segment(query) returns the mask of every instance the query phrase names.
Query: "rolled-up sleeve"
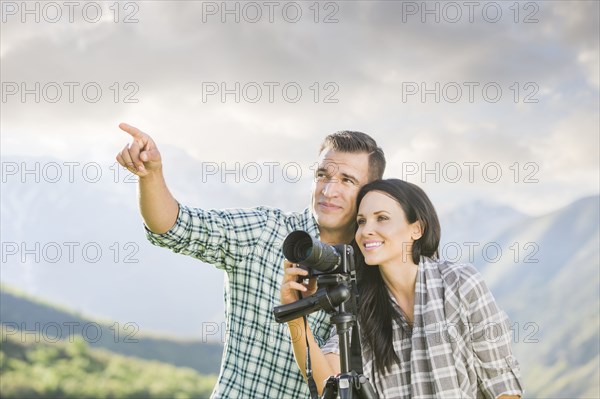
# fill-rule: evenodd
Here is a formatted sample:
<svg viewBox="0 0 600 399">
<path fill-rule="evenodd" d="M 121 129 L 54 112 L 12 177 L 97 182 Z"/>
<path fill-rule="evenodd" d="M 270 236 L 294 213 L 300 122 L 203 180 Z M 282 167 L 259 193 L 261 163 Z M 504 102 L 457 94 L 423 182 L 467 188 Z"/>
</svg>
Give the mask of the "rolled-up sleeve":
<svg viewBox="0 0 600 399">
<path fill-rule="evenodd" d="M 241 209 L 207 210 L 196 208 L 190 208 L 179 204 L 179 212 L 176 222 L 170 230 L 162 234 L 153 233 L 145 226 L 147 238 L 152 244 L 170 249 L 175 252 L 191 256 L 222 269 L 229 271 L 247 255 L 247 250 L 253 247 L 258 240 L 265 226 L 269 211 L 261 208 Z"/>
<path fill-rule="evenodd" d="M 464 290 L 463 296 L 467 301 L 471 331 L 472 344 L 474 355 L 474 366 L 477 374 L 479 389 L 489 398 L 496 398 L 502 395 L 523 395 L 523 391 L 519 365 L 511 350 L 511 336 L 508 317 L 497 305 L 495 300 L 479 273 L 474 267 L 466 269 L 462 276 L 464 279 L 461 285 Z"/>
</svg>

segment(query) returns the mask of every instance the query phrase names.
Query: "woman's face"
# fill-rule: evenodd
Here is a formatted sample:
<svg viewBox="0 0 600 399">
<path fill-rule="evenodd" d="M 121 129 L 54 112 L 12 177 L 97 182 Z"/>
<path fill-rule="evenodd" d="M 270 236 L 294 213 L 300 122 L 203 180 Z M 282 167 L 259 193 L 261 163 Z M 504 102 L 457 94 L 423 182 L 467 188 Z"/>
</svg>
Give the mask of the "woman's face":
<svg viewBox="0 0 600 399">
<path fill-rule="evenodd" d="M 402 208 L 396 200 L 381 191 L 370 191 L 363 198 L 358 208 L 357 221 L 358 227 L 355 238 L 364 256 L 366 264 L 384 266 L 391 263 L 412 263 L 412 243 L 422 235 L 419 221 L 409 224 Z"/>
</svg>

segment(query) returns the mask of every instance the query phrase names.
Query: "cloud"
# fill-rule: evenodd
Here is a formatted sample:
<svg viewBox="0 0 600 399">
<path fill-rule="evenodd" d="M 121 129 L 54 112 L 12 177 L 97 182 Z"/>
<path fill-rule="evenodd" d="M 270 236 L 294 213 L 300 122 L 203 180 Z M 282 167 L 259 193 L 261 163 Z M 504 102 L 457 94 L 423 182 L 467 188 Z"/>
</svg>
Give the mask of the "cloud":
<svg viewBox="0 0 600 399">
<path fill-rule="evenodd" d="M 496 161 L 506 166 L 518 162 L 537 162 L 554 178 L 576 172 L 591 176 L 597 169 L 597 156 L 588 145 L 597 133 L 598 85 L 598 2 L 558 2 L 520 3 L 517 17 L 512 3 L 499 3 L 503 16 L 496 24 L 484 20 L 481 7 L 476 9 L 470 23 L 466 7 L 459 22 L 453 23 L 448 2 L 427 3 L 439 9 L 439 23 L 433 15 L 409 14 L 410 6 L 423 7 L 424 2 L 357 2 L 319 3 L 318 23 L 310 3 L 298 3 L 303 13 L 300 21 L 291 24 L 282 15 L 282 2 L 270 21 L 265 7 L 260 22 L 248 22 L 252 10 L 244 3 L 226 3 L 240 8 L 240 23 L 235 23 L 233 14 L 207 14 L 207 5 L 221 7 L 221 2 L 137 2 L 137 9 L 120 9 L 118 24 L 106 3 L 102 20 L 92 24 L 77 14 L 74 23 L 21 23 L 17 17 L 2 25 L 2 81 L 32 87 L 54 82 L 64 89 L 61 102 L 35 101 L 30 93 L 23 104 L 19 93 L 2 103 L 2 154 L 53 151 L 70 157 L 96 150 L 96 156 L 112 157 L 128 139 L 115 125 L 126 120 L 152 134 L 160 144 L 181 148 L 199 160 L 234 162 L 259 159 L 310 164 L 324 135 L 345 128 L 371 133 L 385 149 L 393 166 L 408 160 L 432 162 Z M 81 89 L 90 82 L 102 88 L 102 98 L 97 102 L 86 101 Z M 68 102 L 66 82 L 77 82 L 74 102 Z M 134 11 L 138 23 L 124 24 L 121 20 Z M 298 101 L 288 96 L 298 87 L 303 91 Z M 506 196 L 515 195 L 521 187 L 505 187 Z M 489 101 L 498 87 L 502 93 L 498 101 Z M 338 20 L 334 23 L 322 23 L 327 16 Z M 124 102 L 127 95 L 138 102 Z M 419 91 L 407 96 L 408 88 Z M 527 17 L 538 22 L 523 23 Z M 455 103 L 457 88 L 462 93 Z M 208 95 L 207 88 L 219 91 Z"/>
<path fill-rule="evenodd" d="M 562 179 L 577 179 L 577 174 L 587 171 L 593 171 L 598 178 L 598 161 L 600 157 L 600 139 L 598 134 L 599 114 L 592 109 L 577 110 L 561 119 L 552 130 L 546 139 L 533 142 L 533 151 L 542 153 L 548 168 L 548 172 Z M 587 183 L 598 184 L 598 180 L 594 180 Z"/>
</svg>

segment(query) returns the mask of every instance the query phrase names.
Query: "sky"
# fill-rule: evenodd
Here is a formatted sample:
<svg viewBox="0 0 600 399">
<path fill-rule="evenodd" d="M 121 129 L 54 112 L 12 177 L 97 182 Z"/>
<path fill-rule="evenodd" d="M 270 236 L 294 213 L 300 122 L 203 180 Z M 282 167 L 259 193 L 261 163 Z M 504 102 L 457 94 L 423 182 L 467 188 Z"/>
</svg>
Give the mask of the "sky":
<svg viewBox="0 0 600 399">
<path fill-rule="evenodd" d="M 584 196 L 599 194 L 599 1 L 478 2 L 366 1 L 331 2 L 295 1 L 252 2 L 148 1 L 25 2 L 1 1 L 1 156 L 13 160 L 2 168 L 3 182 L 20 176 L 30 165 L 13 161 L 22 157 L 59 160 L 63 178 L 68 175 L 68 162 L 97 162 L 106 175 L 114 172 L 114 157 L 130 139 L 116 127 L 123 120 L 149 133 L 165 152 L 164 164 L 171 176 L 196 173 L 203 178 L 193 183 L 233 184 L 237 180 L 273 184 L 273 191 L 285 189 L 285 183 L 309 179 L 322 137 L 339 130 L 360 130 L 375 137 L 389 160 L 385 176 L 403 178 L 423 186 L 442 211 L 480 200 L 491 201 L 533 215 L 549 212 Z M 180 162 L 178 152 L 197 160 L 197 165 Z M 258 202 L 273 193 L 266 189 L 252 197 Z M 186 197 L 185 184 L 174 195 Z M 284 194 L 279 206 L 286 207 Z"/>
</svg>

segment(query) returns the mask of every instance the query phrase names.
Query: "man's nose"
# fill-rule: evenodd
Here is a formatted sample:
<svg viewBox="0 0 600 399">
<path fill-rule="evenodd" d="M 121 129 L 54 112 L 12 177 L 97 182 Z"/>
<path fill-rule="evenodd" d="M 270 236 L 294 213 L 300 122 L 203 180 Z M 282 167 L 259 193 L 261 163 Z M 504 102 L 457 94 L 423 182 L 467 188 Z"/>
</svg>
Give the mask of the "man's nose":
<svg viewBox="0 0 600 399">
<path fill-rule="evenodd" d="M 338 196 L 339 194 L 339 185 L 337 180 L 335 179 L 331 179 L 325 183 L 323 187 L 322 192 L 325 197 L 329 197 L 329 198 Z"/>
</svg>

